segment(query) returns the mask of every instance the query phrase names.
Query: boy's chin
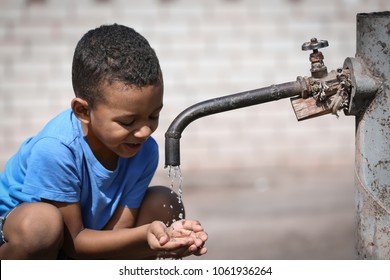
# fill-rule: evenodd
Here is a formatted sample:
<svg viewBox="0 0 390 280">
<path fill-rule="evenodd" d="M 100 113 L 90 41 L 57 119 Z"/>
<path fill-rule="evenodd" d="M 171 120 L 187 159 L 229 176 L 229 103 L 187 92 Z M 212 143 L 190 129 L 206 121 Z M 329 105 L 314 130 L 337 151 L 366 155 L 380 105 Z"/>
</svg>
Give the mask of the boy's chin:
<svg viewBox="0 0 390 280">
<path fill-rule="evenodd" d="M 119 152 L 121 153 L 116 153 L 119 157 L 124 158 L 131 158 L 135 156 L 137 154 L 135 153 L 129 153 Z"/>
<path fill-rule="evenodd" d="M 121 147 L 121 148 L 116 154 L 121 157 L 124 158 L 130 158 L 136 155 L 139 150 L 141 147 L 141 145 L 137 146 L 127 144 L 123 144 Z"/>
</svg>

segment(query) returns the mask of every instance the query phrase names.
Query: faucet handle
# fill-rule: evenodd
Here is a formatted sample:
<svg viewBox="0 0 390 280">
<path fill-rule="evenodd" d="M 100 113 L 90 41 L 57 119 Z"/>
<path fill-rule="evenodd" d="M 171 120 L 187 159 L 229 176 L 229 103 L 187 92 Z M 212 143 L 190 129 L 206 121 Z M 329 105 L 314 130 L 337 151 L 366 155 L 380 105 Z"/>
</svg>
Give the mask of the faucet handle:
<svg viewBox="0 0 390 280">
<path fill-rule="evenodd" d="M 328 74 L 327 69 L 327 68 L 324 64 L 323 59 L 324 61 L 324 56 L 321 51 L 317 50 L 328 46 L 328 41 L 324 40 L 317 40 L 317 38 L 313 38 L 308 42 L 304 43 L 302 46 L 302 50 L 306 51 L 307 50 L 314 50 L 312 51 L 314 52 L 310 53 L 309 59 L 311 63 L 311 67 L 310 71 L 313 78 L 324 78 Z"/>
<path fill-rule="evenodd" d="M 311 42 L 307 42 L 303 43 L 302 48 L 303 51 L 312 50 L 319 50 L 317 49 L 328 47 L 329 45 L 327 40 L 318 40 L 317 38 L 313 38 L 309 41 Z"/>
</svg>

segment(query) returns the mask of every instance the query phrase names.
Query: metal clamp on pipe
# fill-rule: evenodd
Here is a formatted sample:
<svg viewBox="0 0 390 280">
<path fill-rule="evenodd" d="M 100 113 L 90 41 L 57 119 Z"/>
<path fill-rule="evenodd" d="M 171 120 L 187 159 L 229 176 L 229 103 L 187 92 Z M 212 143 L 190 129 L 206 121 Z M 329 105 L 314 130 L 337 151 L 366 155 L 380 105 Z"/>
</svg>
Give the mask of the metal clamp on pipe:
<svg viewBox="0 0 390 280">
<path fill-rule="evenodd" d="M 351 78 L 351 89 L 349 106 L 343 111 L 347 115 L 353 115 L 357 116 L 363 113 L 374 98 L 381 85 L 383 82 L 377 78 L 374 77 L 361 59 L 357 58 L 348 57 L 344 62 L 343 68 L 348 70 L 352 73 Z"/>
</svg>

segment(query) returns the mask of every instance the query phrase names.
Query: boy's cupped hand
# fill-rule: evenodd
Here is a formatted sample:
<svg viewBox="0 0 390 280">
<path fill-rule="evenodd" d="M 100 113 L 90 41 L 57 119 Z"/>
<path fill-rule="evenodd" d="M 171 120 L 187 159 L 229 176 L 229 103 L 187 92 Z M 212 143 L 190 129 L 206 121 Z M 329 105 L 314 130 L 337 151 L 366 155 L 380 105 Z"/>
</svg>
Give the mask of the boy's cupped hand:
<svg viewBox="0 0 390 280">
<path fill-rule="evenodd" d="M 183 219 L 173 223 L 168 227 L 163 223 L 159 221 L 155 221 L 150 225 L 147 239 L 149 244 L 152 249 L 158 251 L 158 257 L 163 258 L 182 258 L 193 254 L 199 256 L 206 253 L 207 249 L 204 245 L 208 238 L 208 235 L 198 221 Z"/>
</svg>

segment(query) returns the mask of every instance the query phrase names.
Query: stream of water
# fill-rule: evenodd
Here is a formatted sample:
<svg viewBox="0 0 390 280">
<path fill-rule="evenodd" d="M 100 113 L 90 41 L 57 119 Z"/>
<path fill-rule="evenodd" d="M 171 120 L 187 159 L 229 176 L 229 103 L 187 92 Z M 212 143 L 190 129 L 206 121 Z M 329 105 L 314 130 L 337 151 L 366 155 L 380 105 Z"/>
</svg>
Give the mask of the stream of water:
<svg viewBox="0 0 390 280">
<path fill-rule="evenodd" d="M 168 176 L 171 180 L 170 186 L 172 194 L 175 192 L 178 196 L 178 203 L 182 205 L 182 201 L 183 191 L 182 186 L 183 178 L 180 166 L 168 166 Z M 179 220 L 184 218 L 184 208 L 181 208 L 181 212 L 177 215 Z M 173 222 L 177 221 L 175 219 L 171 221 Z M 173 207 L 174 206 L 170 205 L 172 209 Z"/>
</svg>

